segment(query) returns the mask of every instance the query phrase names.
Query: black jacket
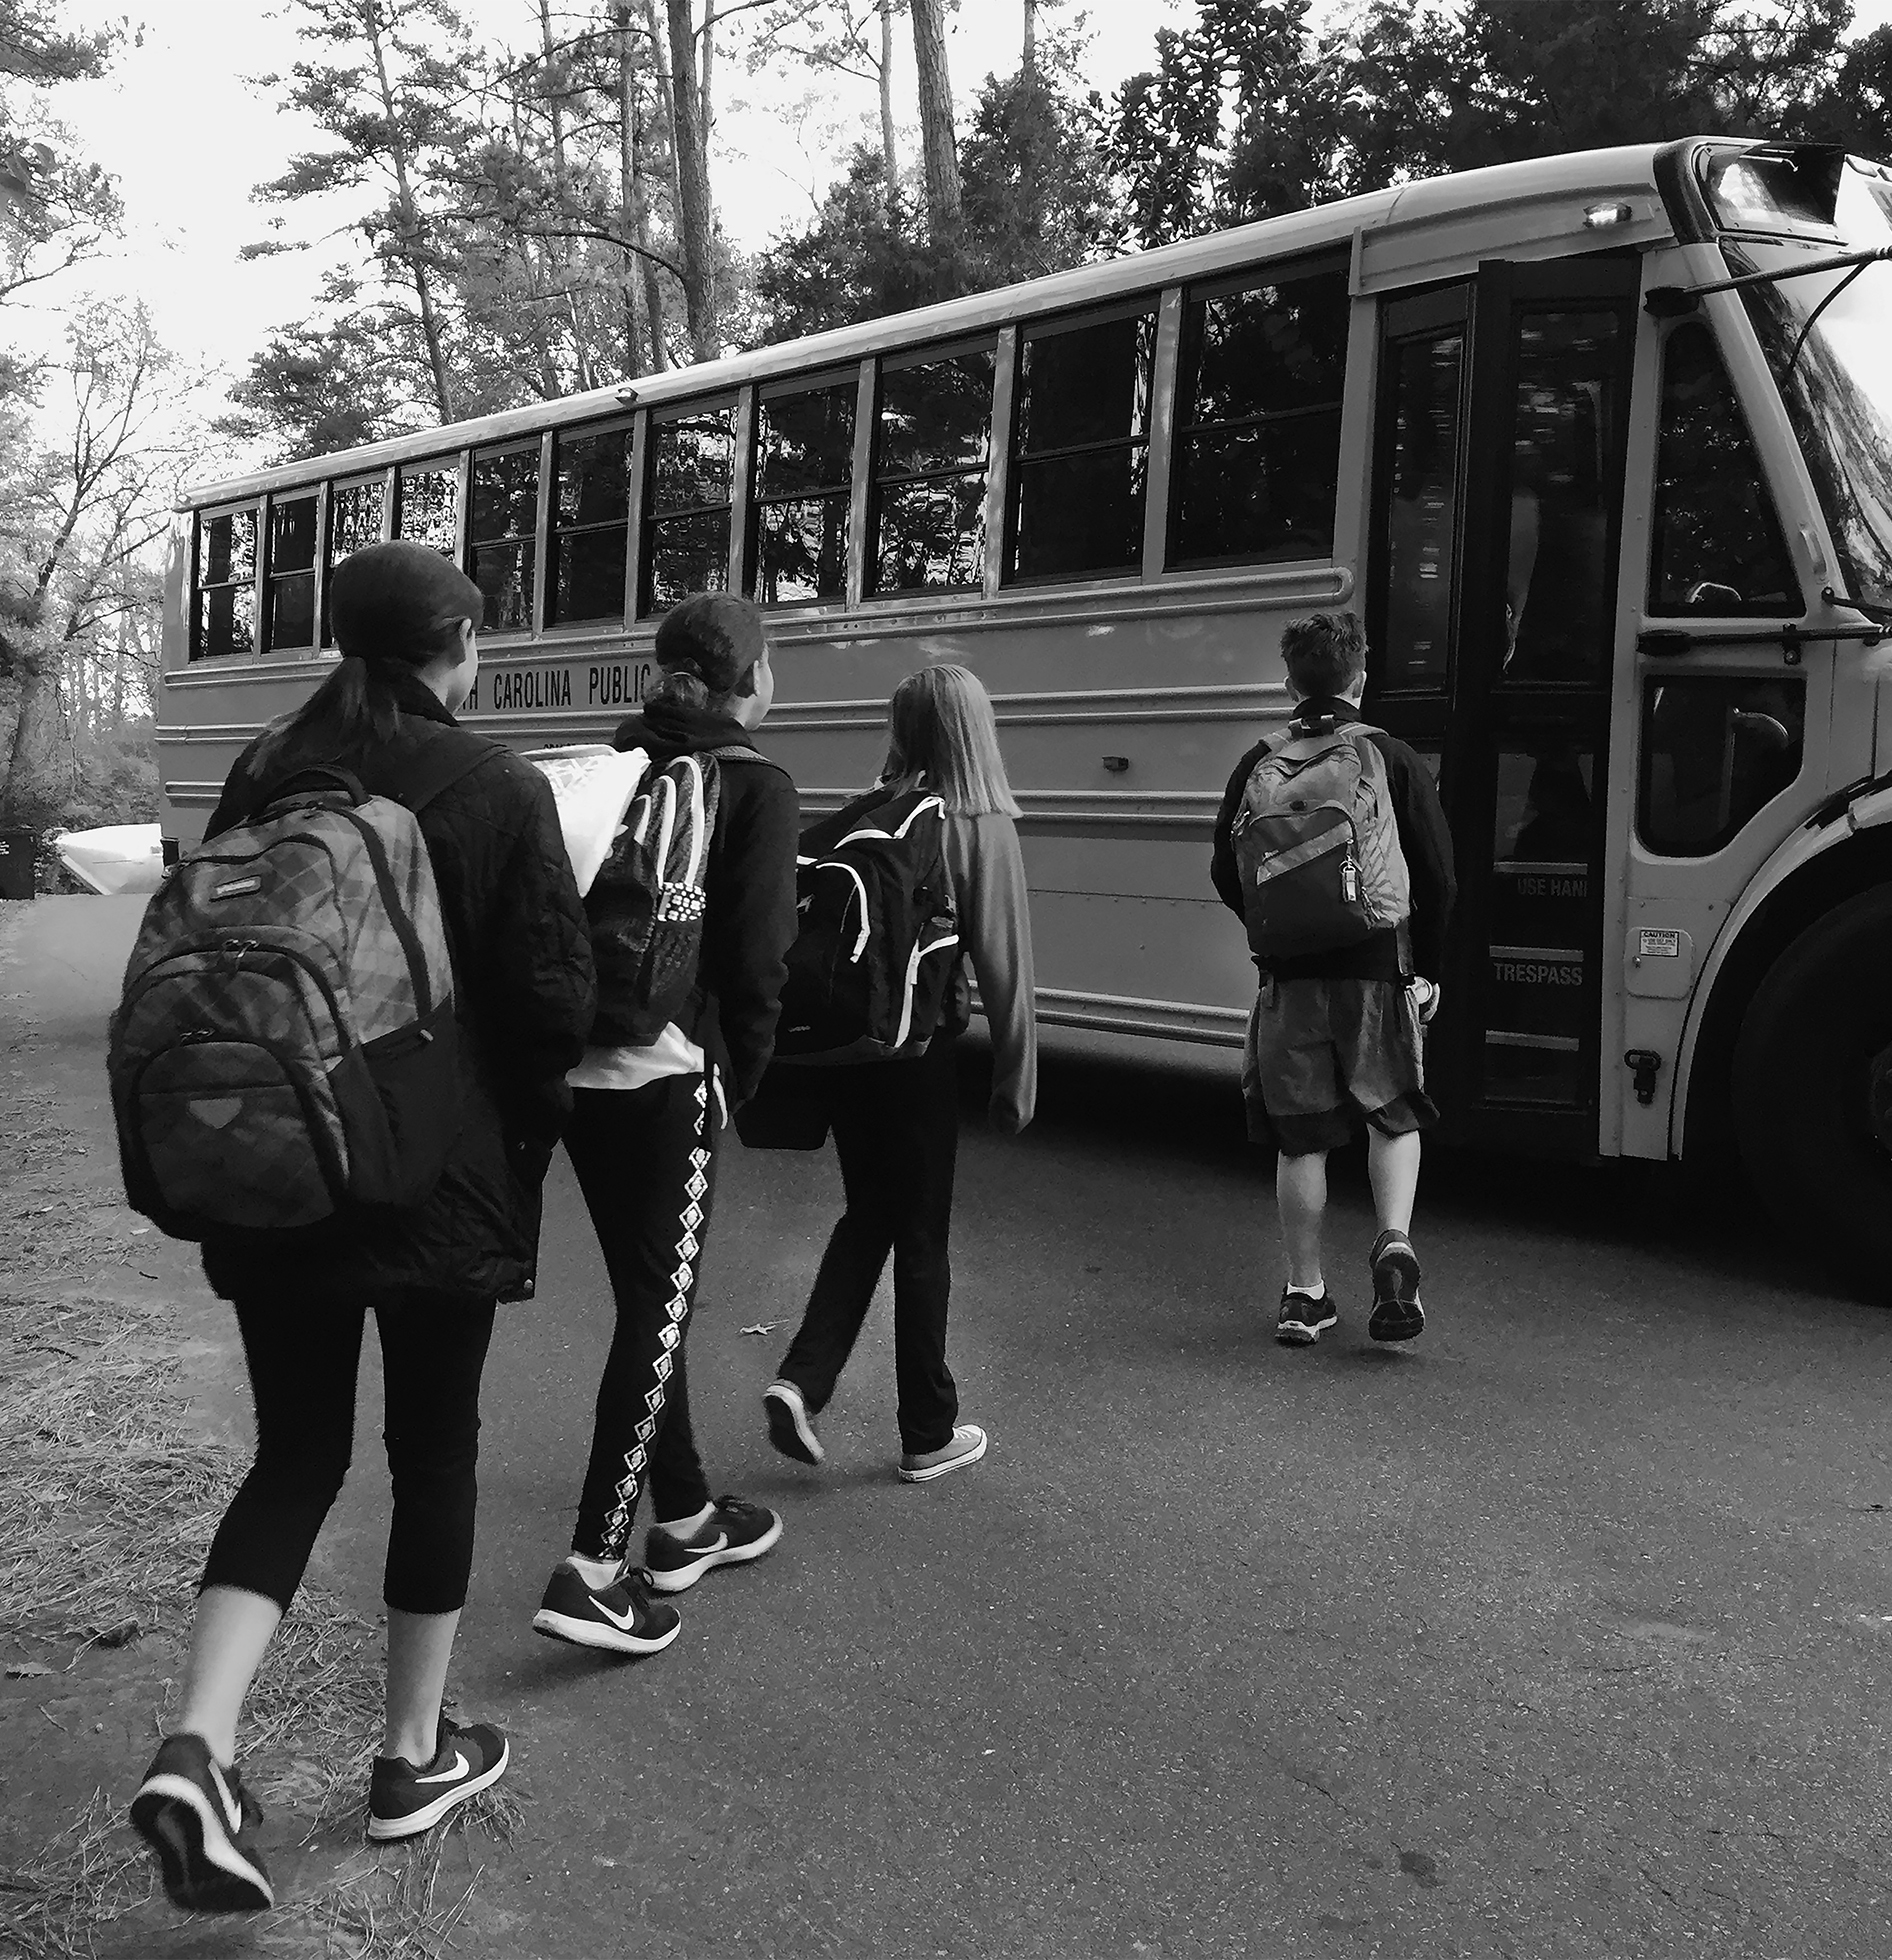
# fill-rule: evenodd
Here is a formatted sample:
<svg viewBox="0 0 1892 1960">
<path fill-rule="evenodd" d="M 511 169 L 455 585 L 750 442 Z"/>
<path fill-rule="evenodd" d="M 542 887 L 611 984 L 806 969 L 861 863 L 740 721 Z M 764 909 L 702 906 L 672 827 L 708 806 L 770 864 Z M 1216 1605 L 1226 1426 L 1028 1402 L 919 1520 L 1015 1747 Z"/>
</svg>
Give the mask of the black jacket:
<svg viewBox="0 0 1892 1960">
<path fill-rule="evenodd" d="M 474 758 L 472 766 L 427 804 L 419 819 L 439 890 L 453 971 L 468 1095 L 461 1132 L 433 1196 L 413 1214 L 287 1255 L 214 1239 L 204 1245 L 205 1274 L 221 1295 L 373 1301 L 417 1289 L 484 1299 L 528 1297 L 534 1287 L 542 1178 L 571 1102 L 564 1075 L 580 1059 L 596 1002 L 589 940 L 549 786 L 539 771 L 487 738 L 462 729 L 418 678 L 401 673 L 390 685 L 403 715 L 394 740 L 342 754 L 299 746 L 255 774 L 255 742 L 237 759 L 207 832 L 213 836 L 246 818 L 294 770 L 322 760 L 351 770 L 369 792 L 398 797 L 425 752 L 432 768 L 440 745 L 455 745 Z"/>
<path fill-rule="evenodd" d="M 731 1110 L 752 1099 L 770 1059 L 790 946 L 796 937 L 796 866 L 799 808 L 793 781 L 782 767 L 755 751 L 746 731 L 735 720 L 659 700 L 620 724 L 613 739 L 617 749 L 645 748 L 658 768 L 679 755 L 736 746 L 751 751 L 746 759 L 725 758 L 720 767 L 720 796 L 704 878 L 706 901 L 702 960 L 697 984 L 678 1026 L 720 1069 Z"/>
<path fill-rule="evenodd" d="M 1442 978 L 1446 935 L 1456 892 L 1451 836 L 1433 780 L 1423 762 L 1406 744 L 1382 730 L 1370 729 L 1367 735 L 1384 758 L 1402 848 L 1410 877 L 1412 912 L 1408 924 L 1411 962 L 1403 963 L 1397 928 L 1380 932 L 1355 946 L 1278 962 L 1268 970 L 1277 978 L 1353 978 L 1397 981 L 1415 973 L 1435 981 Z M 1230 777 L 1215 825 L 1211 877 L 1219 897 L 1239 917 L 1245 917 L 1231 832 L 1249 776 L 1275 738 L 1264 738 L 1245 754 Z M 1290 723 L 1299 732 L 1360 721 L 1359 708 L 1336 698 L 1312 697 L 1298 704 Z"/>
</svg>

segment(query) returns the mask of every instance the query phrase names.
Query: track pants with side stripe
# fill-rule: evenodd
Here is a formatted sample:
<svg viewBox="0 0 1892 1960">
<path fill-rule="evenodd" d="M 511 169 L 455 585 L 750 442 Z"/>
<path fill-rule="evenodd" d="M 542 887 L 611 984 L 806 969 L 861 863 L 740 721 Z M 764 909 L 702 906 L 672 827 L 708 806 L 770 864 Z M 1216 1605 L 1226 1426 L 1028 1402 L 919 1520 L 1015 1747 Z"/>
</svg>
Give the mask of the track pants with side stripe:
<svg viewBox="0 0 1892 1960">
<path fill-rule="evenodd" d="M 667 1077 L 630 1091 L 578 1089 L 564 1139 L 600 1243 L 615 1300 L 615 1330 L 597 1396 L 594 1435 L 571 1550 L 594 1559 L 626 1555 L 640 1493 L 648 1481 L 657 1518 L 679 1518 L 700 1511 L 711 1498 L 691 1427 L 684 1355 L 701 1251 L 712 1211 L 718 1113 L 705 1074 Z"/>
</svg>

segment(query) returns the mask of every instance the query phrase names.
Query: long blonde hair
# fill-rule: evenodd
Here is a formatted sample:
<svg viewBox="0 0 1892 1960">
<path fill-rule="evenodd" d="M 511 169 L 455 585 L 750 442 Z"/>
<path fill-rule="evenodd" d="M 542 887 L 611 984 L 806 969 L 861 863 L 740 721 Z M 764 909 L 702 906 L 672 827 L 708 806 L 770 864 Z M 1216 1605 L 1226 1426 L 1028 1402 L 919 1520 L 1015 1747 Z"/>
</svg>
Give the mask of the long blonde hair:
<svg viewBox="0 0 1892 1960">
<path fill-rule="evenodd" d="M 890 698 L 888 719 L 889 741 L 881 782 L 909 787 L 923 779 L 951 814 L 972 815 L 999 813 L 1015 818 L 1020 814 L 1002 758 L 991 700 L 979 679 L 962 665 L 946 664 L 925 667 L 903 680 Z"/>
</svg>

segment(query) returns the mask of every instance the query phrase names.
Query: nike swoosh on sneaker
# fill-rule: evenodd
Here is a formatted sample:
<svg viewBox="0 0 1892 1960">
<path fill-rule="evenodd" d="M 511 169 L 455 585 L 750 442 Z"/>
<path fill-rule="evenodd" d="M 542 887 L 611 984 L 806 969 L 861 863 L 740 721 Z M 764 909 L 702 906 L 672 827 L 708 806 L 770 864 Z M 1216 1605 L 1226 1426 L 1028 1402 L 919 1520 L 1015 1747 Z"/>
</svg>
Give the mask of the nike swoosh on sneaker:
<svg viewBox="0 0 1892 1960">
<path fill-rule="evenodd" d="M 454 1762 L 450 1768 L 442 1772 L 425 1775 L 416 1775 L 413 1780 L 417 1784 L 430 1784 L 448 1782 L 464 1777 L 469 1772 L 469 1765 L 463 1753 L 456 1750 Z"/>
<path fill-rule="evenodd" d="M 208 1763 L 209 1772 L 223 1809 L 225 1822 L 233 1835 L 241 1830 L 243 1818 L 241 1805 L 234 1797 L 229 1788 L 220 1767 L 213 1758 Z"/>
<path fill-rule="evenodd" d="M 692 1558 L 706 1556 L 727 1548 L 729 1541 L 726 1533 L 720 1533 L 715 1541 L 707 1545 L 698 1545 L 685 1541 L 681 1541 L 684 1550 L 688 1552 Z"/>
<path fill-rule="evenodd" d="M 635 1607 L 630 1613 L 621 1616 L 606 1605 L 594 1593 L 591 1597 L 592 1603 L 598 1612 L 621 1631 L 631 1631 L 635 1625 L 637 1616 Z"/>
</svg>

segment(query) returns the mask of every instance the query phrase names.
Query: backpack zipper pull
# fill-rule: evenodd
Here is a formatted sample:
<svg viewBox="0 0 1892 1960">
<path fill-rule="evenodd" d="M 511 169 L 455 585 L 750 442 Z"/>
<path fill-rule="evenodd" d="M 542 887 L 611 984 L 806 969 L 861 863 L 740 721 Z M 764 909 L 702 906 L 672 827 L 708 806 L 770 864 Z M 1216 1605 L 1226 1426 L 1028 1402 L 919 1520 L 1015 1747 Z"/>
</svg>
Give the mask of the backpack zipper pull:
<svg viewBox="0 0 1892 1960">
<path fill-rule="evenodd" d="M 1350 848 L 1343 859 L 1341 867 L 1341 886 L 1343 898 L 1350 903 L 1359 901 L 1359 886 L 1358 867 Z"/>
</svg>

